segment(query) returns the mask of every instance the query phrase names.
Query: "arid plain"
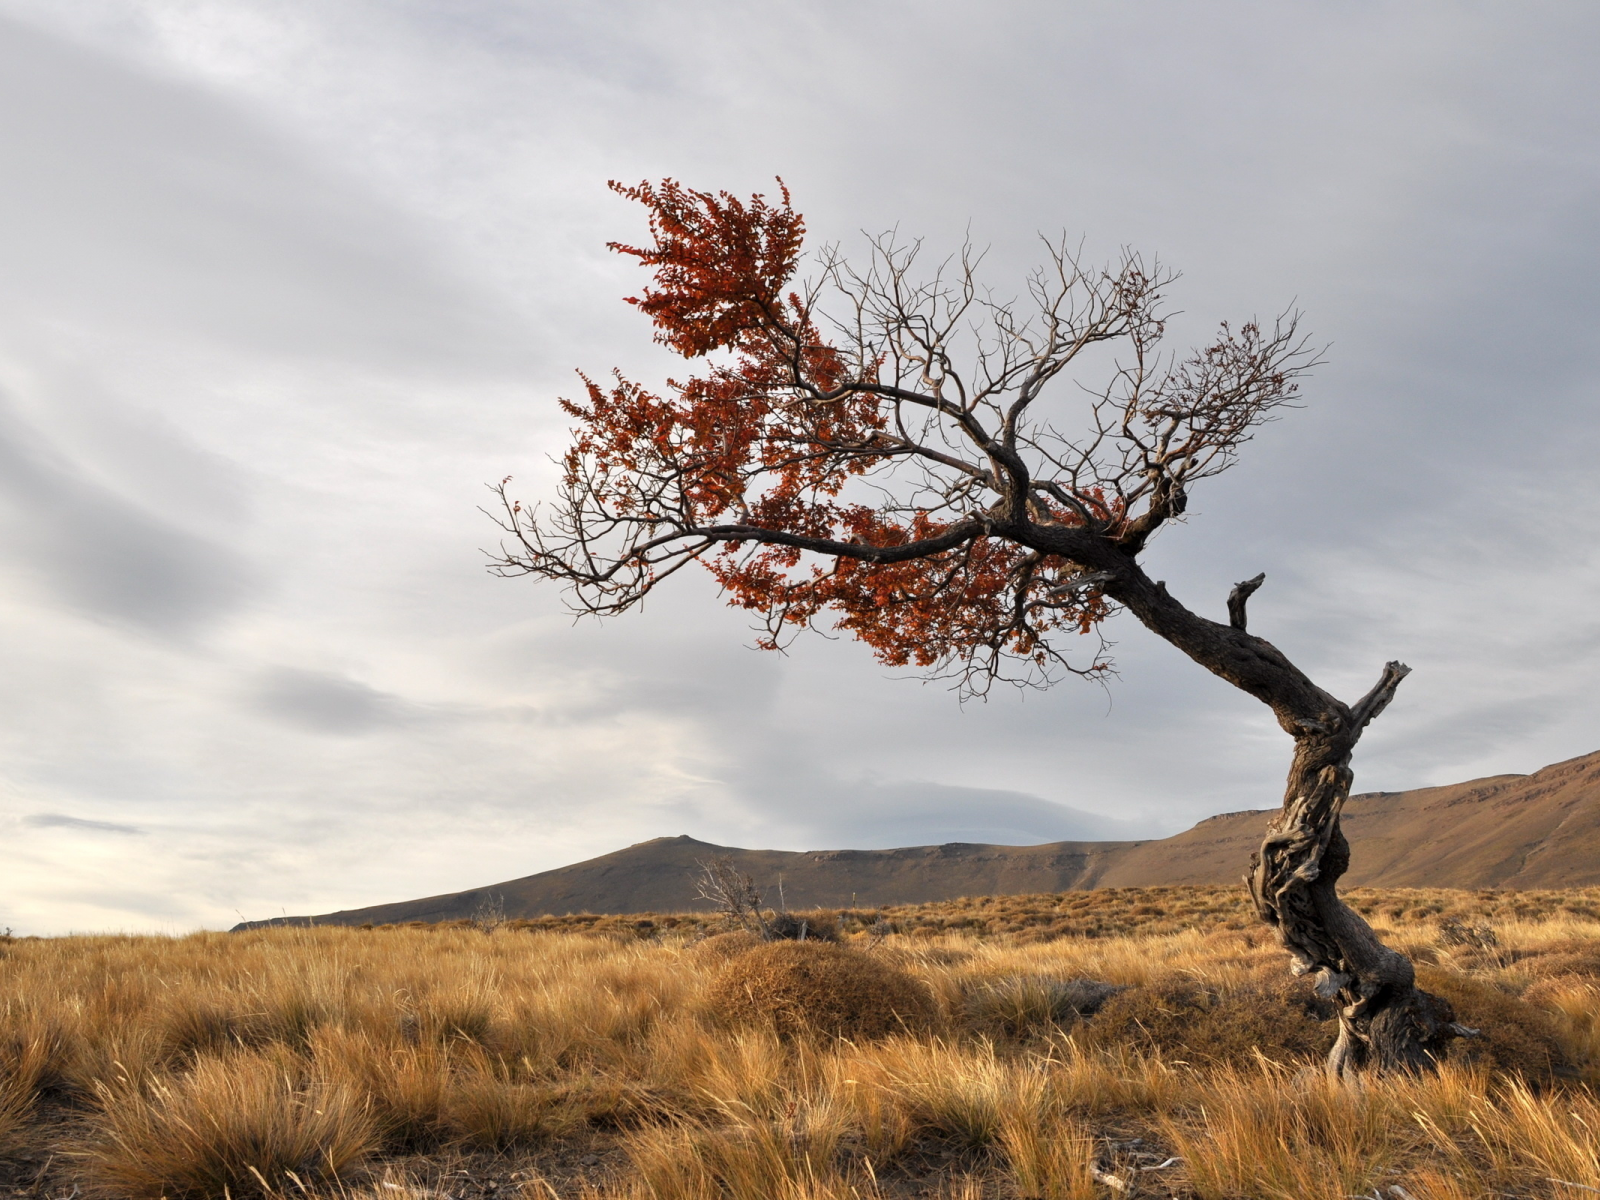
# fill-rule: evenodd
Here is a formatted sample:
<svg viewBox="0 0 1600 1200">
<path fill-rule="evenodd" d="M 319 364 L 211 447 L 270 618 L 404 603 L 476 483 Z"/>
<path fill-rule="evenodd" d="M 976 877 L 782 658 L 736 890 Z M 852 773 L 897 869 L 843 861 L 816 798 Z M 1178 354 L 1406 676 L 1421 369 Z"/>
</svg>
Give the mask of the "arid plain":
<svg viewBox="0 0 1600 1200">
<path fill-rule="evenodd" d="M 1581 1197 L 1600 1187 L 1600 890 L 1355 889 L 1350 898 L 1484 1037 L 1461 1041 L 1436 1076 L 1380 1079 L 1359 1090 L 1328 1086 L 1316 1067 L 1332 1036 L 1327 1014 L 1249 915 L 1241 886 L 1099 890 L 810 915 L 840 942 L 787 943 L 780 954 L 844 955 L 868 964 L 850 1003 L 879 1014 L 886 1008 L 878 972 L 912 982 L 924 998 L 883 1022 L 795 1022 L 793 1008 L 754 1013 L 738 997 L 760 983 L 741 935 L 711 935 L 707 914 L 269 930 L 170 938 L 86 937 L 8 942 L 0 966 L 5 998 L 3 1130 L 6 1184 L 14 1196 L 242 1197 L 246 1196 L 716 1198 L 1181 1196 L 1186 1197 Z"/>
<path fill-rule="evenodd" d="M 1066 1200 L 1123 1197 L 1475 1200 L 1596 1195 L 1600 1181 L 1600 861 L 1588 851 L 1600 829 L 1600 754 L 1523 775 L 1351 800 L 1347 819 L 1357 863 L 1346 899 L 1478 1036 L 1455 1039 L 1436 1073 L 1375 1075 L 1356 1087 L 1329 1083 L 1320 1067 L 1337 1030 L 1332 1006 L 1294 976 L 1237 878 L 1267 814 L 1231 814 L 1164 841 L 819 853 L 729 851 L 730 866 L 784 879 L 791 922 L 804 920 L 809 937 L 765 942 L 695 899 L 695 869 L 720 847 L 669 837 L 576 866 L 454 895 L 189 937 L 6 938 L 0 945 L 0 1184 L 14 1196 L 205 1200 L 331 1196 L 378 1200 L 900 1200 Z"/>
</svg>

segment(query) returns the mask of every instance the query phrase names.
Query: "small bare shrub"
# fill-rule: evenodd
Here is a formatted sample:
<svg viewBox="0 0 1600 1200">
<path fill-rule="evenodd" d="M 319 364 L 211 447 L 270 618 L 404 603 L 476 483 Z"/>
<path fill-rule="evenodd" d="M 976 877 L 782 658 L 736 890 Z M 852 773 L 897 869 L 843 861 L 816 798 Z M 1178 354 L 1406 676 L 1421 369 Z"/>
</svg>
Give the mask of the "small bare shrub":
<svg viewBox="0 0 1600 1200">
<path fill-rule="evenodd" d="M 1440 920 L 1438 928 L 1438 941 L 1445 946 L 1462 946 L 1480 950 L 1492 950 L 1500 944 L 1493 928 L 1486 924 L 1475 924 L 1464 921 L 1455 916 L 1448 916 Z"/>
<path fill-rule="evenodd" d="M 936 1014 L 928 988 L 909 974 L 871 956 L 824 941 L 785 941 L 768 942 L 730 960 L 713 980 L 707 996 L 711 1011 L 728 1024 L 768 1024 L 785 1036 L 811 1031 L 860 1039 L 930 1027 Z"/>
<path fill-rule="evenodd" d="M 492 934 L 506 925 L 507 921 L 503 896 L 497 893 L 483 892 L 479 896 L 468 922 L 472 927 L 486 934 Z"/>
<path fill-rule="evenodd" d="M 730 857 L 721 856 L 697 862 L 700 872 L 696 880 L 698 898 L 710 903 L 731 927 L 745 929 L 758 934 L 764 941 L 770 937 L 767 921 L 761 910 L 762 895 L 749 875 L 739 871 Z"/>
</svg>

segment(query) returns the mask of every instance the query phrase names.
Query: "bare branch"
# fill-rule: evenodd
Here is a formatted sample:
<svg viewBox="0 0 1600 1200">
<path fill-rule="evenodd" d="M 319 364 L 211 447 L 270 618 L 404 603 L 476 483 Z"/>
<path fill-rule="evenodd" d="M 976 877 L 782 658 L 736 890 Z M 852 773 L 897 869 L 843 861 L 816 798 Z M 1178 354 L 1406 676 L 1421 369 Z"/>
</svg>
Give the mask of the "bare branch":
<svg viewBox="0 0 1600 1200">
<path fill-rule="evenodd" d="M 1230 592 L 1227 602 L 1231 628 L 1243 631 L 1247 628 L 1246 605 L 1251 595 L 1263 585 L 1266 576 L 1264 572 L 1248 580 L 1237 583 Z"/>
<path fill-rule="evenodd" d="M 1390 661 L 1385 666 L 1380 679 L 1368 693 L 1351 708 L 1351 713 L 1353 728 L 1359 731 L 1377 717 L 1392 701 L 1400 683 L 1411 671 L 1410 667 L 1398 661 Z"/>
</svg>

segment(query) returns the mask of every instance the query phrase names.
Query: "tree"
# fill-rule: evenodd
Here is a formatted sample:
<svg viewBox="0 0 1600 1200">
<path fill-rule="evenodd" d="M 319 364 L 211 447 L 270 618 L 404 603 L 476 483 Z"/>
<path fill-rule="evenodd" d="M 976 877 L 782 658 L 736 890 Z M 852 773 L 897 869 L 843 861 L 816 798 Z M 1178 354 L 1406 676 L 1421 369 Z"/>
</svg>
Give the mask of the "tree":
<svg viewBox="0 0 1600 1200">
<path fill-rule="evenodd" d="M 1367 695 L 1348 705 L 1317 686 L 1272 644 L 1247 630 L 1246 605 L 1262 574 L 1232 589 L 1226 625 L 1198 616 L 1143 570 L 1139 559 L 1154 533 L 1183 515 L 1192 486 L 1229 468 L 1257 429 L 1295 401 L 1299 378 L 1317 362 L 1293 315 L 1221 329 L 1213 342 L 1180 359 L 1162 352 L 1164 292 L 1176 276 L 1130 251 L 1106 269 L 1091 269 L 1063 242 L 1046 243 L 1045 265 L 1028 277 L 1026 302 L 998 299 L 980 287 L 970 248 L 916 277 L 920 245 L 880 236 L 859 269 L 827 247 L 812 281 L 795 282 L 805 226 L 785 187 L 777 201 L 695 191 L 670 180 L 612 189 L 646 207 L 653 245 L 610 245 L 653 271 L 653 284 L 631 300 L 655 325 L 655 340 L 705 369 L 654 392 L 617 374 L 607 385 L 585 377 L 585 398 L 561 402 L 576 424 L 555 503 L 527 510 L 499 485 L 506 533 L 495 570 L 563 582 L 579 613 L 620 614 L 689 562 L 708 568 L 732 603 L 759 614 L 766 648 L 822 620 L 868 644 L 882 663 L 954 675 L 963 689 L 983 694 L 997 678 L 1039 686 L 1065 673 L 1102 679 L 1111 666 L 1097 629 L 1119 607 L 1207 669 L 1268 705 L 1295 745 L 1284 802 L 1251 864 L 1248 881 L 1256 909 L 1322 996 L 1339 1001 L 1339 1037 L 1326 1069 L 1344 1079 L 1369 1069 L 1426 1069 L 1459 1027 L 1447 1003 L 1416 988 L 1412 967 L 1335 894 L 1350 857 L 1338 820 L 1352 783 L 1351 754 L 1364 729 L 1390 702 L 1409 668 L 1391 661 Z M 1068 374 L 1098 360 L 1105 383 L 1086 393 L 1082 430 L 1064 433 L 1051 419 L 1073 396 Z M 1066 634 L 1089 635 L 1087 653 L 1069 655 Z"/>
</svg>

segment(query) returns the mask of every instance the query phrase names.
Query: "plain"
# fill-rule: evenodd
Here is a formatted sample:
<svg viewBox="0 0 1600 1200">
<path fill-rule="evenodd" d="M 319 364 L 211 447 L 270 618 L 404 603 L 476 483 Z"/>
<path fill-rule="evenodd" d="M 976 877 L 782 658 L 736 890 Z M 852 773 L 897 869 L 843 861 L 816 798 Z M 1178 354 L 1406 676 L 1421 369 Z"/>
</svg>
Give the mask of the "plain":
<svg viewBox="0 0 1600 1200">
<path fill-rule="evenodd" d="M 967 900 L 881 911 L 811 914 L 840 937 L 815 953 L 857 956 L 920 987 L 927 1010 L 857 1037 L 753 1018 L 723 1002 L 749 957 L 738 935 L 715 937 L 704 914 L 364 928 L 284 928 L 170 938 L 96 936 L 11 940 L 0 947 L 0 1178 L 16 1195 L 198 1198 L 273 1195 L 408 1197 L 625 1197 L 635 1200 L 1147 1196 L 1344 1198 L 1593 1197 L 1600 1182 L 1600 891 L 1353 890 L 1349 898 L 1483 1037 L 1461 1041 L 1436 1075 L 1333 1088 L 1315 1067 L 1331 1038 L 1329 1014 L 1248 914 L 1242 887 L 1174 887 Z"/>
</svg>

